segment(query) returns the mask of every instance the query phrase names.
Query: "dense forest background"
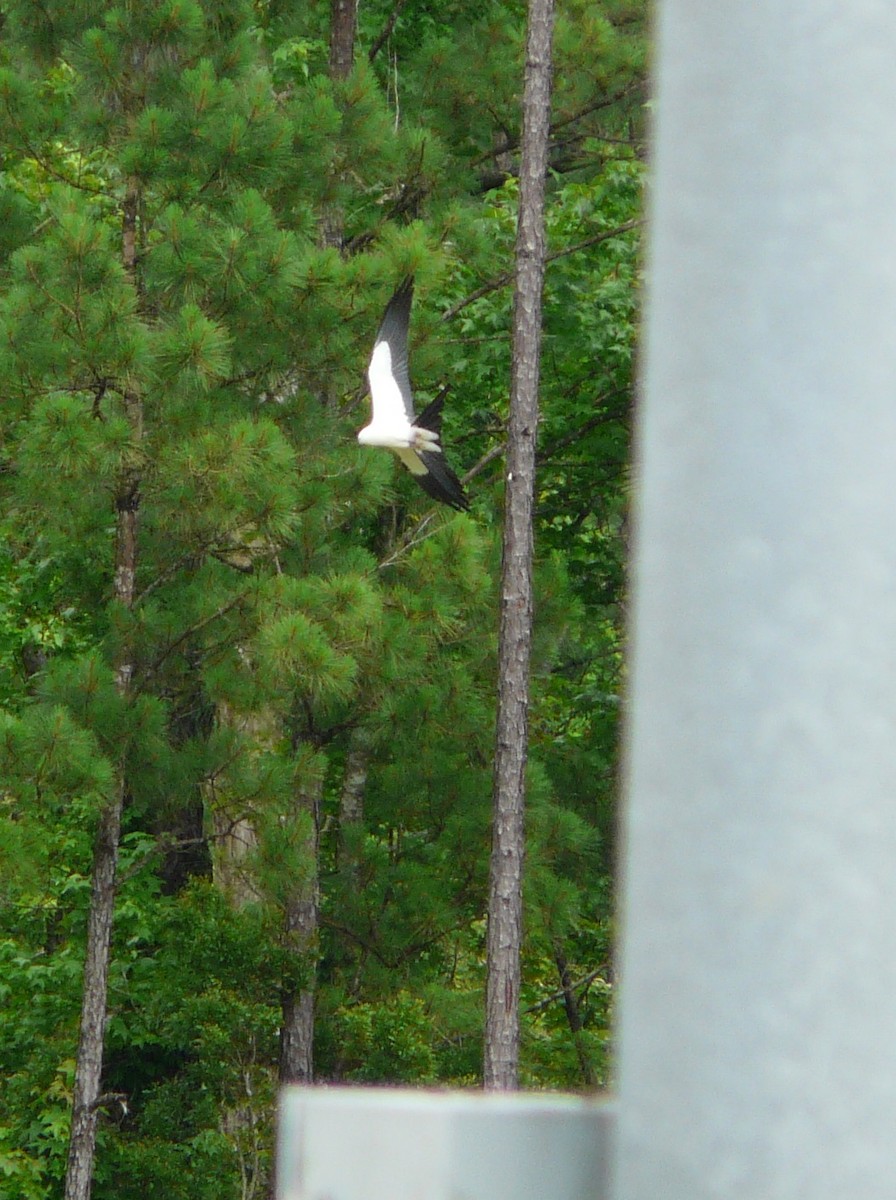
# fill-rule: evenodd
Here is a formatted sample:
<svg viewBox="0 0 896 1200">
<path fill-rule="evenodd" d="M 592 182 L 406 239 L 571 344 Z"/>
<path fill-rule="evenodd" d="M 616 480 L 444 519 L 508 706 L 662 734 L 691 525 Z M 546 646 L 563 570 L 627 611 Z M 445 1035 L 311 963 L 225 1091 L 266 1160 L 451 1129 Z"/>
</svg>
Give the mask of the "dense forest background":
<svg viewBox="0 0 896 1200">
<path fill-rule="evenodd" d="M 119 789 L 123 804 L 94 1196 L 225 1200 L 266 1195 L 277 1081 L 298 1073 L 324 1081 L 479 1084 L 481 1069 L 503 447 L 507 410 L 525 4 L 516 0 L 364 0 L 347 31 L 341 3 L 276 0 L 1 0 L 0 5 L 0 1156 L 0 1194 L 36 1200 L 60 1195 L 65 1172 L 94 852 L 104 806 Z M 537 588 L 525 885 L 522 1082 L 530 1088 L 594 1088 L 608 1081 L 613 857 L 629 447 L 643 173 L 644 0 L 560 0 L 557 14 L 536 520 Z M 416 277 L 410 370 L 420 406 L 448 384 L 444 441 L 473 501 L 470 515 L 434 508 L 388 453 L 358 447 L 354 435 L 367 418 L 364 372 L 379 318 L 398 281 Z M 291 1026 L 309 1060 L 283 1044 Z M 122 568 L 133 531 L 133 579 Z"/>
</svg>

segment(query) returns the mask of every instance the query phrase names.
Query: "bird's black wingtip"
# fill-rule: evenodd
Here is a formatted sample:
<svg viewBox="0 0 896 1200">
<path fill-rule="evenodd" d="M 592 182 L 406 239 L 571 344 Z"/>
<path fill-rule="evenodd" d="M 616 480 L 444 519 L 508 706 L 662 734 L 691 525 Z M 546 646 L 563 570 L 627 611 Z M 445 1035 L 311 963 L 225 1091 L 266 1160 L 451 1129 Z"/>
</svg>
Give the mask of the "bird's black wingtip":
<svg viewBox="0 0 896 1200">
<path fill-rule="evenodd" d="M 377 335 L 376 342 L 387 341 L 393 342 L 397 346 L 406 343 L 408 327 L 413 300 L 413 277 L 407 276 L 389 300 L 382 318 Z M 406 357 L 406 347 L 401 352 Z M 396 352 L 393 346 L 393 359 Z"/>
<path fill-rule="evenodd" d="M 441 434 L 442 410 L 448 390 L 448 385 L 444 385 L 436 396 L 416 418 L 414 422 L 416 426 L 429 430 L 437 434 Z"/>
<path fill-rule="evenodd" d="M 470 511 L 470 503 L 456 474 L 444 459 L 441 453 L 431 452 L 424 452 L 420 456 L 427 469 L 427 474 L 414 475 L 414 479 L 423 490 L 434 499 L 458 511 Z"/>
<path fill-rule="evenodd" d="M 414 275 L 406 275 L 401 281 L 393 295 L 393 299 L 399 299 L 413 294 L 414 286 Z"/>
</svg>

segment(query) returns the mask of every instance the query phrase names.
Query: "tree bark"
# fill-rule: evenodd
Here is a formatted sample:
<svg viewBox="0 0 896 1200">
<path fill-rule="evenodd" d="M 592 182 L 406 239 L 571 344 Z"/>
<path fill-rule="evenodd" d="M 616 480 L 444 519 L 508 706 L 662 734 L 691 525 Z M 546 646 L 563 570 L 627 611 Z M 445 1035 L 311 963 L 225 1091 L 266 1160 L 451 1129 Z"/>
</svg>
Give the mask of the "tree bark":
<svg viewBox="0 0 896 1200">
<path fill-rule="evenodd" d="M 115 892 L 115 880 L 123 803 L 123 780 L 119 780 L 119 789 L 102 814 L 96 840 L 84 975 L 80 1029 L 73 1097 L 73 1107 L 64 1200 L 89 1200 L 92 1184 L 98 1105 L 101 1089 L 108 971 Z"/>
<path fill-rule="evenodd" d="M 565 1011 L 575 1047 L 584 1083 L 588 1088 L 597 1088 L 598 1080 L 583 1035 L 584 1027 L 567 960 L 561 946 L 557 942 L 554 947 L 554 954 L 562 991 Z"/>
<path fill-rule="evenodd" d="M 100 816 L 95 848 L 83 983 L 83 994 L 73 1095 L 73 1108 L 64 1196 L 66 1200 L 89 1200 L 91 1194 L 98 1114 L 102 1101 L 101 1088 L 107 1004 L 107 989 L 122 814 L 127 788 L 123 760 L 119 763 L 116 789 Z M 114 594 L 118 603 L 129 610 L 134 604 L 138 547 L 137 542 L 140 496 L 139 444 L 143 433 L 142 401 L 138 393 L 130 391 L 125 394 L 125 409 L 130 424 L 134 458 L 121 474 L 116 496 L 117 513 Z M 123 205 L 122 252 L 124 266 L 135 285 L 137 220 L 139 195 L 136 183 L 129 180 Z M 132 648 L 125 641 L 115 664 L 116 685 L 122 699 L 130 695 L 134 666 Z"/>
<path fill-rule="evenodd" d="M 350 733 L 339 805 L 340 853 L 344 850 L 343 834 L 362 823 L 364 811 L 364 800 L 371 754 L 371 739 L 367 729 L 362 725 L 354 727 Z"/>
<path fill-rule="evenodd" d="M 214 782 L 203 786 L 205 810 L 214 832 L 214 844 L 212 850 L 212 875 L 214 883 L 235 909 L 261 901 L 262 892 L 259 887 L 253 855 L 258 846 L 258 835 L 254 813 L 234 810 L 233 799 Z M 239 713 L 227 702 L 218 702 L 215 719 L 220 728 L 228 729 L 249 740 L 258 751 L 273 751 L 282 731 L 277 714 L 268 707 L 252 713 Z"/>
<path fill-rule="evenodd" d="M 320 819 L 323 775 L 307 784 L 300 798 L 300 809 L 310 814 L 311 824 L 307 847 L 309 871 L 286 906 L 284 930 L 287 944 L 308 971 L 306 982 L 297 988 L 288 988 L 283 993 L 280 1037 L 279 1080 L 282 1085 L 294 1083 L 309 1083 L 313 1081 L 314 1011 L 316 985 L 316 949 L 320 899 L 318 866 Z"/>
<path fill-rule="evenodd" d="M 402 10 L 408 0 L 395 0 L 394 6 L 384 27 L 371 45 L 368 54 L 368 61 L 372 63 L 382 48 L 389 40 Z"/>
<path fill-rule="evenodd" d="M 331 12 L 329 58 L 330 75 L 335 81 L 345 80 L 351 72 L 353 65 L 358 0 L 331 0 Z M 335 201 L 326 205 L 320 219 L 319 230 L 320 241 L 323 246 L 342 250 L 344 237 L 344 213 Z"/>
<path fill-rule="evenodd" d="M 317 967 L 317 947 L 320 899 L 319 867 L 320 813 L 324 779 L 322 774 L 316 779 L 308 781 L 298 799 L 299 810 L 307 812 L 312 817 L 307 844 L 309 870 L 287 902 L 284 915 L 284 937 L 291 952 L 299 961 L 300 968 L 307 971 L 305 982 L 298 986 L 285 986 L 281 995 L 281 1018 L 279 1044 L 278 1080 L 281 1087 L 290 1084 L 311 1084 L 314 1078 L 314 1044 Z M 277 1200 L 278 1188 L 275 1160 L 270 1176 L 268 1200 Z"/>
<path fill-rule="evenodd" d="M 350 73 L 353 65 L 357 8 L 357 0 L 331 0 L 331 18 L 329 64 L 332 78 L 345 79 Z"/>
<path fill-rule="evenodd" d="M 258 840 L 255 827 L 248 817 L 231 818 L 217 807 L 211 806 L 211 819 L 214 836 L 214 845 L 212 853 L 212 876 L 216 888 L 224 894 L 236 910 L 259 901 L 260 895 L 251 867 L 247 868 L 247 858 L 251 863 L 251 855 L 257 849 Z"/>
<path fill-rule="evenodd" d="M 524 849 L 524 808 L 528 729 L 529 671 L 533 609 L 532 598 L 533 506 L 537 423 L 544 243 L 543 213 L 550 113 L 553 0 L 530 0 L 528 17 L 519 218 L 517 228 L 512 381 L 508 435 L 500 617 L 498 703 L 493 804 L 494 809 L 488 922 L 486 1020 L 484 1059 L 484 1087 L 497 1091 L 518 1087 L 520 962 L 522 931 L 522 872 Z"/>
</svg>

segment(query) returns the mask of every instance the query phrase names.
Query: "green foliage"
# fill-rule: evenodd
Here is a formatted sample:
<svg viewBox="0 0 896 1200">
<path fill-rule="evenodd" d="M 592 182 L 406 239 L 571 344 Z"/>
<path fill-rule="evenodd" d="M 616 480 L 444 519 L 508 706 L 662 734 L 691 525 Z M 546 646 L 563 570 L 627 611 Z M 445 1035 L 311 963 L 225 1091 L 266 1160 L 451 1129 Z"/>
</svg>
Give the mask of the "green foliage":
<svg viewBox="0 0 896 1200">
<path fill-rule="evenodd" d="M 342 82 L 328 77 L 328 5 L 261 0 L 167 0 L 153 5 L 7 0 L 0 44 L 0 503 L 0 1072 L 0 1194 L 58 1196 L 65 1165 L 94 835 L 99 809 L 123 782 L 126 797 L 103 1090 L 115 1096 L 101 1112 L 95 1196 L 235 1197 L 264 1194 L 270 1163 L 281 997 L 317 982 L 316 1067 L 320 1079 L 469 1085 L 479 1082 L 490 803 L 503 423 L 507 406 L 524 4 L 405 5 L 372 63 L 367 56 L 394 9 L 388 0 L 361 5 L 355 70 Z M 569 0 L 558 15 L 537 514 L 538 610 L 533 677 L 523 1071 L 531 1087 L 577 1087 L 608 1074 L 611 833 L 617 756 L 629 427 L 638 291 L 643 5 Z M 411 370 L 421 404 L 450 380 L 444 438 L 461 473 L 485 458 L 470 485 L 473 515 L 436 513 L 388 455 L 356 447 L 366 356 L 386 299 L 404 274 L 416 275 Z M 138 481 L 138 547 L 134 606 L 115 603 L 117 502 L 125 481 Z M 300 952 L 283 930 L 294 895 L 318 880 L 321 926 Z M 133 272 L 122 243 L 125 195 L 138 195 Z M 583 1028 L 573 1037 L 561 994 L 563 962 Z M 134 669 L 126 692 L 116 672 L 126 648 Z M 318 855 L 311 811 L 320 798 Z"/>
<path fill-rule="evenodd" d="M 432 1042 L 431 1017 L 422 999 L 400 992 L 379 1004 L 362 1003 L 354 1006 L 341 1008 L 334 1016 L 330 1036 L 338 1048 L 340 1073 L 347 1082 L 429 1084 L 436 1082 L 436 1056 Z"/>
</svg>

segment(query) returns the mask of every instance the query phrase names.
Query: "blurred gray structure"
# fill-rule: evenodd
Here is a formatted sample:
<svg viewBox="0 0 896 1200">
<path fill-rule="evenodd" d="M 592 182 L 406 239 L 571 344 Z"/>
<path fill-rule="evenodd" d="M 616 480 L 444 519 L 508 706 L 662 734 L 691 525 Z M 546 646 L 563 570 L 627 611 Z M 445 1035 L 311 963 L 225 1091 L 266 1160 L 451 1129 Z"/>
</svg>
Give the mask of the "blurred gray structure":
<svg viewBox="0 0 896 1200">
<path fill-rule="evenodd" d="M 623 944 L 614 1200 L 891 1200 L 896 1194 L 896 5 L 887 0 L 661 0 L 658 6 L 657 112 L 640 440 L 626 817 L 623 834 Z M 287 1091 L 281 1124 L 280 1197 L 292 1200 L 604 1200 L 611 1111 L 582 1101 L 325 1090 Z"/>
<path fill-rule="evenodd" d="M 646 348 L 643 373 L 628 794 L 625 830 L 617 1200 L 891 1200 L 896 1194 L 896 5 L 875 0 L 664 0 L 658 6 L 659 44 Z"/>
<path fill-rule="evenodd" d="M 611 1113 L 608 1105 L 569 1097 L 369 1088 L 295 1088 L 282 1093 L 278 1166 L 278 1200 L 608 1200 L 609 1133 Z"/>
</svg>

